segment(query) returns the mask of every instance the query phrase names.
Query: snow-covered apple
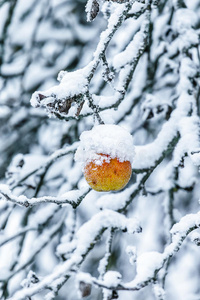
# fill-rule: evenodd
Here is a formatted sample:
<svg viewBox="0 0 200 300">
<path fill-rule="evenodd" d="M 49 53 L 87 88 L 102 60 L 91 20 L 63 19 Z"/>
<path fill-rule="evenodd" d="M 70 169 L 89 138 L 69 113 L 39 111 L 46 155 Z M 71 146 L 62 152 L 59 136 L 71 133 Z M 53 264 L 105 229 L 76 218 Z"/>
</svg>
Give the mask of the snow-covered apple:
<svg viewBox="0 0 200 300">
<path fill-rule="evenodd" d="M 131 166 L 134 155 L 134 149 L 132 137 L 129 132 L 117 125 L 112 125 L 101 125 L 95 126 L 92 130 L 83 132 L 80 138 L 80 144 L 75 155 L 75 160 L 84 162 L 83 169 L 85 179 L 92 188 L 97 191 L 118 191 L 125 187 L 129 181 L 132 173 L 132 166 Z"/>
</svg>

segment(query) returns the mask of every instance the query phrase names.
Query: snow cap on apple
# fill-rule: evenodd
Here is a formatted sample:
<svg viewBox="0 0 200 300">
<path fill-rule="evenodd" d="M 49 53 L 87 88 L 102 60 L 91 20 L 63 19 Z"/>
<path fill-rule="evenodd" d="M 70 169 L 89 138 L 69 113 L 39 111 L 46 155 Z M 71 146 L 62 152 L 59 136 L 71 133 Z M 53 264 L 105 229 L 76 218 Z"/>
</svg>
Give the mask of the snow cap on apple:
<svg viewBox="0 0 200 300">
<path fill-rule="evenodd" d="M 128 182 L 131 176 L 132 170 L 131 165 L 135 154 L 132 135 L 121 127 L 117 125 L 107 124 L 109 125 L 101 125 L 95 126 L 92 130 L 83 132 L 80 137 L 80 144 L 75 155 L 75 160 L 83 162 L 84 172 L 85 179 L 92 188 L 97 191 L 114 191 L 121 190 Z"/>
</svg>

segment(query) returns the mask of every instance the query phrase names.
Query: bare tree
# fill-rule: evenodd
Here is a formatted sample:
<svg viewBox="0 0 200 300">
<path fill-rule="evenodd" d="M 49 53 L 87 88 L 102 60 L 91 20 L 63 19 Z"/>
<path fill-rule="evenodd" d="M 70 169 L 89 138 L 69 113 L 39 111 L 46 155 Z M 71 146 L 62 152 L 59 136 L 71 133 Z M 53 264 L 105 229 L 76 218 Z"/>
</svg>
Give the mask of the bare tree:
<svg viewBox="0 0 200 300">
<path fill-rule="evenodd" d="M 0 1 L 1 33 L 0 55 L 1 89 L 0 120 L 1 124 L 0 149 L 1 180 L 0 189 L 0 299 L 60 299 L 118 299 L 177 299 L 194 300 L 200 297 L 199 283 L 200 269 L 199 249 L 200 241 L 199 183 L 200 149 L 199 102 L 200 88 L 199 21 L 200 1 L 128 0 L 88 0 L 36 1 Z M 126 187 L 119 191 L 98 192 L 90 188 L 84 178 L 81 165 L 75 157 L 80 149 L 90 154 L 94 146 L 87 136 L 98 126 L 108 128 L 109 123 L 130 132 L 134 148 L 134 156 L 128 144 L 120 144 L 118 137 L 110 143 L 106 135 L 101 137 L 96 151 L 105 155 L 110 154 L 118 144 L 121 152 L 133 156 L 132 175 Z M 104 152 L 107 143 L 111 151 Z M 82 146 L 84 137 L 87 144 Z"/>
</svg>

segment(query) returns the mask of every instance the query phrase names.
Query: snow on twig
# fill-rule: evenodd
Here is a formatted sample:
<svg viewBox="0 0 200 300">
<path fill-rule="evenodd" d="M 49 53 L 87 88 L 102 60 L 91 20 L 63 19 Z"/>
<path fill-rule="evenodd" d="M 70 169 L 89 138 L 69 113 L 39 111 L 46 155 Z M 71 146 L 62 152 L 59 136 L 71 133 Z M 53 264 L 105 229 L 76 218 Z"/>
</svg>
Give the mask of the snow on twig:
<svg viewBox="0 0 200 300">
<path fill-rule="evenodd" d="M 0 239 L 0 247 L 1 247 L 7 243 L 10 242 L 21 235 L 22 235 L 28 232 L 29 231 L 34 231 L 38 230 L 38 228 L 33 226 L 27 226 L 25 227 L 17 232 L 17 233 L 3 239 Z"/>
<path fill-rule="evenodd" d="M 112 14 L 109 19 L 107 29 L 101 33 L 99 42 L 95 51 L 93 60 L 84 68 L 73 72 L 66 72 L 62 71 L 59 77 L 61 81 L 59 85 L 52 88 L 44 92 L 38 91 L 33 94 L 31 99 L 31 103 L 34 107 L 45 106 L 49 112 L 54 114 L 59 118 L 68 120 L 72 118 L 75 113 L 75 118 L 79 117 L 80 114 L 79 107 L 80 104 L 82 108 L 83 103 L 87 98 L 88 88 L 90 83 L 99 64 L 104 57 L 105 56 L 105 52 L 114 34 L 121 25 L 125 20 L 128 13 L 132 7 L 134 1 L 128 1 L 120 4 L 116 7 L 115 14 Z M 67 114 L 70 112 L 72 103 L 78 103 L 78 115 L 72 108 L 72 116 Z M 93 112 L 97 114 L 95 103 L 91 104 L 90 97 L 89 106 Z M 141 52 L 140 57 L 144 50 L 144 46 L 141 42 L 142 47 L 137 51 Z M 122 100 L 122 99 L 116 103 L 117 107 Z M 88 5 L 93 3 L 92 1 L 88 1 Z M 121 91 L 116 94 L 120 93 L 121 96 Z M 103 110 L 106 108 L 102 108 Z"/>
<path fill-rule="evenodd" d="M 1 198 L 24 207 L 31 207 L 39 204 L 46 203 L 54 203 L 58 205 L 69 204 L 74 208 L 76 208 L 81 202 L 88 193 L 89 192 L 89 188 L 85 188 L 82 190 L 76 190 L 67 192 L 64 194 L 60 196 L 54 197 L 50 196 L 46 196 L 35 198 L 29 198 L 24 195 L 16 196 L 12 193 L 8 186 L 4 184 L 0 185 L 0 194 Z"/>
<path fill-rule="evenodd" d="M 65 148 L 59 149 L 57 150 L 49 156 L 45 162 L 38 167 L 24 175 L 17 181 L 12 184 L 11 187 L 13 189 L 18 186 L 29 177 L 34 174 L 38 172 L 47 170 L 56 160 L 64 156 L 75 152 L 79 144 L 79 142 L 76 142 L 72 145 L 68 146 Z"/>
<path fill-rule="evenodd" d="M 137 273 L 135 277 L 132 281 L 125 283 L 120 282 L 119 284 L 115 285 L 111 285 L 105 280 L 100 280 L 93 277 L 90 279 L 93 284 L 100 287 L 113 290 L 122 290 L 135 291 L 139 290 L 148 285 L 154 281 L 156 277 L 158 272 L 162 269 L 166 261 L 173 256 L 178 252 L 189 233 L 196 229 L 200 227 L 200 212 L 194 214 L 190 214 L 183 217 L 179 222 L 175 224 L 171 230 L 172 240 L 171 244 L 166 247 L 163 253 L 155 252 L 146 252 L 137 257 Z"/>
<path fill-rule="evenodd" d="M 91 220 L 82 225 L 75 235 L 74 239 L 66 246 L 66 251 L 71 252 L 71 256 L 69 259 L 58 266 L 56 268 L 51 275 L 45 277 L 38 283 L 33 286 L 28 288 L 24 288 L 13 295 L 9 300 L 16 300 L 25 299 L 25 297 L 30 297 L 34 295 L 40 291 L 47 288 L 55 287 L 55 282 L 61 283 L 66 281 L 66 277 L 75 271 L 76 272 L 77 268 L 81 265 L 84 260 L 86 256 L 91 250 L 94 246 L 96 242 L 100 239 L 104 231 L 109 228 L 115 228 L 119 230 L 126 231 L 130 234 L 137 233 L 141 232 L 141 228 L 139 223 L 137 219 L 129 219 L 122 215 L 116 212 L 109 210 L 105 210 L 95 215 Z"/>
<path fill-rule="evenodd" d="M 0 281 L 0 282 L 5 281 L 7 282 L 8 281 L 14 276 L 18 273 L 23 270 L 29 265 L 32 263 L 36 255 L 51 241 L 54 236 L 60 229 L 64 222 L 66 215 L 66 211 L 64 211 L 64 212 L 58 223 L 53 225 L 50 229 L 44 230 L 44 231 L 41 235 L 35 242 L 33 247 L 33 251 L 29 254 L 25 261 L 23 261 L 17 265 L 17 267 L 13 270 L 11 271 L 7 274 L 1 274 Z"/>
<path fill-rule="evenodd" d="M 192 117 L 188 117 L 190 114 L 195 101 L 194 95 L 189 94 L 188 91 L 190 88 L 193 92 L 193 88 L 190 81 L 190 77 L 195 71 L 194 67 L 190 59 L 182 56 L 181 63 L 180 84 L 180 89 L 181 93 L 177 101 L 177 107 L 172 113 L 169 120 L 163 126 L 156 139 L 151 143 L 144 146 L 139 146 L 135 147 L 136 154 L 135 159 L 133 166 L 136 172 L 143 169 L 150 169 L 161 158 L 163 154 L 167 153 L 170 148 L 175 146 L 178 141 L 178 147 L 177 147 L 175 151 L 175 159 L 174 163 L 181 159 L 181 155 L 186 152 L 189 152 L 188 148 L 191 148 L 191 146 L 198 147 L 199 145 L 198 131 L 199 123 L 199 118 L 196 116 Z M 180 144 L 179 143 L 179 134 L 185 138 L 181 137 Z M 186 119 L 189 126 L 188 128 L 185 124 Z M 188 143 L 188 136 L 191 140 L 191 143 Z"/>
<path fill-rule="evenodd" d="M 99 265 L 98 269 L 100 276 L 99 274 L 99 279 L 103 279 L 104 276 L 107 270 L 110 256 L 111 256 L 111 248 L 114 235 L 114 231 L 116 231 L 112 228 L 110 228 L 109 233 L 107 240 L 106 247 L 106 252 L 104 257 L 103 257 L 99 263 Z"/>
</svg>

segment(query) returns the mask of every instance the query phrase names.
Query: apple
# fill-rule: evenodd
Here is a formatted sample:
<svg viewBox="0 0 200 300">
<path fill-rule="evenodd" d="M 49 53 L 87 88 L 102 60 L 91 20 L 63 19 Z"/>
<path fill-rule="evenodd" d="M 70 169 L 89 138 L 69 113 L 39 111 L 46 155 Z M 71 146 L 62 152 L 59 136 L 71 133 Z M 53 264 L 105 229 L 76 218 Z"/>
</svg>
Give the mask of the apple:
<svg viewBox="0 0 200 300">
<path fill-rule="evenodd" d="M 91 161 L 85 165 L 84 170 L 84 175 L 87 182 L 90 186 L 93 189 L 100 192 L 101 191 L 107 192 L 110 191 L 118 191 L 122 189 L 126 186 L 130 179 L 132 173 L 132 169 L 130 161 L 126 161 L 120 162 L 118 158 L 111 158 L 107 155 L 102 154 L 98 154 L 103 158 L 105 157 L 108 159 L 103 159 L 103 162 L 100 164 L 96 164 L 95 161 Z"/>
<path fill-rule="evenodd" d="M 93 127 L 91 130 L 83 132 L 80 137 L 80 143 L 75 154 L 75 160 L 82 163 L 83 171 L 85 179 L 92 189 L 105 192 L 112 191 L 118 191 L 124 188 L 130 180 L 132 172 L 132 164 L 135 153 L 135 149 L 132 135 L 126 130 L 118 125 L 110 124 L 101 124 Z"/>
</svg>

